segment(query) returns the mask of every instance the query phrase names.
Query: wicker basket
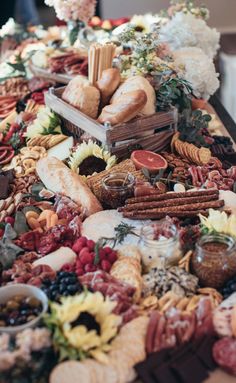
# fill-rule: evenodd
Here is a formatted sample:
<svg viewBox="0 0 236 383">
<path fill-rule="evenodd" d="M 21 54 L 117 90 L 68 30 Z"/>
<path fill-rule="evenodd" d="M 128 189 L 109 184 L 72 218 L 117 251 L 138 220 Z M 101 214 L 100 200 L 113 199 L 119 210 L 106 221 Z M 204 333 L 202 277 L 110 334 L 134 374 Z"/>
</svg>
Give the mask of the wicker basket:
<svg viewBox="0 0 236 383">
<path fill-rule="evenodd" d="M 65 87 L 56 89 L 52 88 L 45 95 L 45 101 L 47 106 L 60 115 L 66 128 L 75 138 L 79 139 L 82 134 L 86 133 L 94 138 L 108 148 L 108 150 L 119 158 L 124 158 L 128 156 L 130 151 L 138 147 L 156 152 L 165 150 L 170 144 L 172 137 L 176 130 L 178 114 L 176 109 L 172 109 L 166 112 L 159 112 L 154 115 L 136 118 L 129 122 L 110 127 L 101 124 L 82 113 L 74 107 L 62 100 L 61 96 Z"/>
</svg>

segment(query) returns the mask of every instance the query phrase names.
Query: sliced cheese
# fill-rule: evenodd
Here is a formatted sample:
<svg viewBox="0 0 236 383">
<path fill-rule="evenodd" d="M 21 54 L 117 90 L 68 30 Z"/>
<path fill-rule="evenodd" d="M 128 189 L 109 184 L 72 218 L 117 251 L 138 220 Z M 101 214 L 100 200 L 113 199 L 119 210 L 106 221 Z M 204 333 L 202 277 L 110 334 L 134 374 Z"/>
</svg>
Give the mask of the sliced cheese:
<svg viewBox="0 0 236 383">
<path fill-rule="evenodd" d="M 69 157 L 70 155 L 70 151 L 74 144 L 74 140 L 73 137 L 68 137 L 68 138 L 51 148 L 47 151 L 49 157 L 55 157 L 60 160 L 63 161 Z"/>
<path fill-rule="evenodd" d="M 35 267 L 39 265 L 47 265 L 51 267 L 54 271 L 57 271 L 61 269 L 64 264 L 69 263 L 73 263 L 76 259 L 76 253 L 73 251 L 68 247 L 62 247 L 57 250 L 33 262 L 33 267 Z"/>
</svg>

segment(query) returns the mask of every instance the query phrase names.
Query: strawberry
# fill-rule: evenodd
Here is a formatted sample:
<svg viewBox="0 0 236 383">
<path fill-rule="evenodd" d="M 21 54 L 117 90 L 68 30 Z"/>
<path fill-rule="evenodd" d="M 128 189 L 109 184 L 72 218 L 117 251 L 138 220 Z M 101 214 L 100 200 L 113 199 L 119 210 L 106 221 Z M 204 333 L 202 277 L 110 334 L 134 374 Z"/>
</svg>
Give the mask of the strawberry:
<svg viewBox="0 0 236 383">
<path fill-rule="evenodd" d="M 82 265 L 91 264 L 92 264 L 93 260 L 93 259 L 90 253 L 88 252 L 84 252 L 81 257 L 81 254 L 80 256 L 80 260 L 82 264 Z"/>
<path fill-rule="evenodd" d="M 87 240 L 87 246 L 91 252 L 92 251 L 93 251 L 95 246 L 95 242 L 92 240 Z"/>
<path fill-rule="evenodd" d="M 107 271 L 105 272 L 109 272 L 111 268 L 111 263 L 107 260 L 102 260 L 101 265 L 102 270 Z"/>
</svg>

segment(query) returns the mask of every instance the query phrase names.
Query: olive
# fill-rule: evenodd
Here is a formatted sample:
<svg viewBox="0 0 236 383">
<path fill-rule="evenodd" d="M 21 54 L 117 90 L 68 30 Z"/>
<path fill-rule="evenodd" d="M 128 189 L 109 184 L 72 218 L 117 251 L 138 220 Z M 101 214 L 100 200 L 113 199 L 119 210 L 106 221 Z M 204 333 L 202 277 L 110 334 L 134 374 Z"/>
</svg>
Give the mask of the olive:
<svg viewBox="0 0 236 383">
<path fill-rule="evenodd" d="M 6 305 L 7 309 L 10 310 L 14 310 L 18 309 L 20 305 L 17 301 L 13 300 L 9 300 Z"/>
<path fill-rule="evenodd" d="M 36 308 L 34 307 L 39 307 L 41 304 L 40 300 L 36 299 L 38 298 L 33 297 L 30 297 L 26 298 L 25 302 L 31 307 Z"/>
<path fill-rule="evenodd" d="M 25 297 L 22 295 L 16 295 L 15 297 L 14 295 L 14 300 L 19 303 L 21 303 L 24 299 Z"/>
</svg>

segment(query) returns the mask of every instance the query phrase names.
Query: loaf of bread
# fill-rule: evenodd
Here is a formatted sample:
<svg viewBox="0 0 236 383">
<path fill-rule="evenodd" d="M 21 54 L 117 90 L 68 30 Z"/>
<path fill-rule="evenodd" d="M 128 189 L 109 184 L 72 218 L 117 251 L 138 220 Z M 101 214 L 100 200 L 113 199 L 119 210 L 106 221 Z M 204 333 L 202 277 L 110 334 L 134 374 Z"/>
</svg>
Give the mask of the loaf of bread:
<svg viewBox="0 0 236 383">
<path fill-rule="evenodd" d="M 147 79 L 141 76 L 132 76 L 134 77 L 130 77 L 117 89 L 112 98 L 111 101 L 112 105 L 121 95 L 124 95 L 129 92 L 137 90 L 144 90 L 147 96 L 147 101 L 140 113 L 140 114 L 145 115 L 151 115 L 155 113 L 156 109 L 156 95 L 154 89 L 151 85 Z"/>
<path fill-rule="evenodd" d="M 104 106 L 108 104 L 110 100 L 110 99 L 118 87 L 121 81 L 121 78 L 119 69 L 115 68 L 108 68 L 110 69 L 103 70 L 101 78 L 98 80 L 96 84 L 98 89 L 100 90 L 101 96 L 102 105 Z"/>
<path fill-rule="evenodd" d="M 99 211 L 103 210 L 101 205 L 84 181 L 82 177 L 73 172 L 61 161 L 54 157 L 45 157 L 37 162 L 36 168 L 38 175 L 46 188 L 54 192 L 54 193 L 58 193 L 68 197 L 73 201 L 79 206 L 80 206 L 85 216 L 89 216 Z"/>
<path fill-rule="evenodd" d="M 115 99 L 112 104 L 107 106 L 103 108 L 102 112 L 98 119 L 100 123 L 110 122 L 111 126 L 129 121 L 139 114 L 139 113 L 143 108 L 147 101 L 146 93 L 142 90 L 136 90 L 123 94 Z"/>
<path fill-rule="evenodd" d="M 72 79 L 66 87 L 62 95 L 62 99 L 67 102 L 71 105 L 75 107 L 83 113 L 92 118 L 96 120 L 98 113 L 98 109 L 100 101 L 100 94 L 99 90 L 95 87 L 90 85 L 88 80 L 82 76 L 77 76 L 73 79 Z"/>
</svg>

